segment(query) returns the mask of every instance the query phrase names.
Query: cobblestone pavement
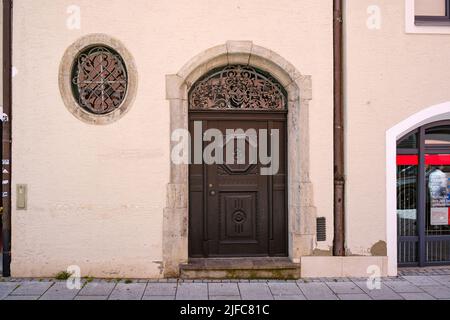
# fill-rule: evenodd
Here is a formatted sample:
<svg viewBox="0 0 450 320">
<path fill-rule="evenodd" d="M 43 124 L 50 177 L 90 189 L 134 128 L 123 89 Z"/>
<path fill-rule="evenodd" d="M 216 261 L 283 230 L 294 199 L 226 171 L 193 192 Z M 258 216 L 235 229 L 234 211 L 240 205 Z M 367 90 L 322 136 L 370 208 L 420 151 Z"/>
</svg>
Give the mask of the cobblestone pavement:
<svg viewBox="0 0 450 320">
<path fill-rule="evenodd" d="M 381 288 L 373 290 L 368 289 L 367 278 L 311 279 L 285 281 L 263 280 L 180 280 L 176 279 L 150 280 L 91 280 L 83 279 L 81 289 L 69 290 L 65 281 L 60 281 L 44 279 L 18 279 L 0 278 L 0 300 L 450 300 L 450 268 L 436 268 L 432 269 L 405 269 L 400 271 L 399 277 L 381 279 Z"/>
</svg>

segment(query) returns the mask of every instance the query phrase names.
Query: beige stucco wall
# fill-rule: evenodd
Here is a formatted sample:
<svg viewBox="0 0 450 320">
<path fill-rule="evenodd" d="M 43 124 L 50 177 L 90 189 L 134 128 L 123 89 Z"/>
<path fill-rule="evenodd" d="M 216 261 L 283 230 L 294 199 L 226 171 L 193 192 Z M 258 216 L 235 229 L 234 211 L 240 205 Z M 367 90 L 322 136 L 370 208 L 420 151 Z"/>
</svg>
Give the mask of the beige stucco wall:
<svg viewBox="0 0 450 320">
<path fill-rule="evenodd" d="M 369 255 L 373 245 L 380 241 L 386 241 L 386 131 L 408 117 L 430 106 L 450 100 L 450 75 L 447 71 L 450 67 L 450 35 L 435 35 L 405 34 L 405 0 L 348 0 L 346 11 L 346 61 L 347 65 L 346 90 L 347 121 L 346 136 L 347 186 L 347 246 L 350 254 L 361 255 Z M 371 15 L 367 13 L 369 6 L 377 5 L 381 16 L 380 29 L 369 29 L 366 24 Z M 369 12 L 375 12 L 372 6 Z"/>
<path fill-rule="evenodd" d="M 416 0 L 415 2 L 415 6 L 416 14 L 419 15 L 445 15 L 445 9 L 446 11 L 445 4 L 447 2 L 440 0 Z"/>
<path fill-rule="evenodd" d="M 14 103 L 13 188 L 17 183 L 29 185 L 28 211 L 13 211 L 13 276 L 50 276 L 72 265 L 80 265 L 83 275 L 107 277 L 161 277 L 162 245 L 162 221 L 166 198 L 166 186 L 169 181 L 169 104 L 165 95 L 165 75 L 177 73 L 188 60 L 207 49 L 230 40 L 251 40 L 256 44 L 275 51 L 295 66 L 301 73 L 312 76 L 313 96 L 310 106 L 310 140 L 311 176 L 316 200 L 317 214 L 328 218 L 328 241 L 319 245 L 320 249 L 328 249 L 332 241 L 333 162 L 332 150 L 332 1 L 206 0 L 187 1 L 141 0 L 79 0 L 75 3 L 81 7 L 81 30 L 66 29 L 67 9 L 74 1 L 62 0 L 16 0 L 14 8 L 14 65 L 19 71 L 14 80 Z M 134 57 L 139 75 L 139 87 L 134 106 L 122 120 L 107 126 L 90 126 L 74 118 L 64 106 L 58 88 L 58 67 L 64 52 L 77 38 L 90 33 L 106 33 L 122 41 Z"/>
</svg>

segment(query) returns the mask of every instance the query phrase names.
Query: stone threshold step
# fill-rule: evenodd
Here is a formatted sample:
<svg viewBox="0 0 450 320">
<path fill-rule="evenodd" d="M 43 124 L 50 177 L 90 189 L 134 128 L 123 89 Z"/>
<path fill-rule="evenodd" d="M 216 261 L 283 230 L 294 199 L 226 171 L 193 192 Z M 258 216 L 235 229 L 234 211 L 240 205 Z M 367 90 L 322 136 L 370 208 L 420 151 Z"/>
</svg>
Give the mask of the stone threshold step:
<svg viewBox="0 0 450 320">
<path fill-rule="evenodd" d="M 287 258 L 234 258 L 232 259 L 191 259 L 188 264 L 180 265 L 181 279 L 296 279 L 300 278 L 300 265 L 293 263 Z"/>
<path fill-rule="evenodd" d="M 293 263 L 287 258 L 235 258 L 229 259 L 223 258 L 225 259 L 190 259 L 188 264 L 181 265 L 181 269 L 186 270 L 195 270 L 199 269 L 206 270 L 239 269 L 250 269 L 254 270 L 261 269 L 291 269 L 289 268 L 297 269 L 301 265 Z"/>
</svg>

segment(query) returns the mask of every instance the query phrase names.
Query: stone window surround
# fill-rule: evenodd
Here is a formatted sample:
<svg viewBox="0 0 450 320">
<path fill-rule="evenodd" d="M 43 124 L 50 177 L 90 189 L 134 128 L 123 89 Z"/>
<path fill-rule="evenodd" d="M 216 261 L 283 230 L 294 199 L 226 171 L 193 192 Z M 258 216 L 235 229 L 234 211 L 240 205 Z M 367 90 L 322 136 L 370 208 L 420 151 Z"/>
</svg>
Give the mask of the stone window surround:
<svg viewBox="0 0 450 320">
<path fill-rule="evenodd" d="M 288 94 L 288 157 L 289 161 L 288 172 L 288 194 L 289 256 L 292 262 L 300 263 L 301 257 L 311 255 L 315 247 L 316 241 L 316 209 L 314 205 L 312 184 L 309 175 L 309 103 L 312 98 L 312 85 L 311 76 L 302 75 L 294 66 L 276 53 L 268 49 L 255 45 L 250 41 L 230 41 L 225 44 L 211 48 L 199 54 L 186 64 L 177 74 L 166 76 L 166 97 L 170 104 L 170 127 L 171 133 L 176 129 L 188 129 L 188 92 L 192 85 L 200 78 L 211 70 L 229 65 L 238 64 L 249 65 L 269 73 L 281 83 Z M 179 165 L 171 164 L 170 182 L 167 187 L 167 206 L 164 211 L 163 232 L 163 253 L 164 277 L 175 277 L 179 275 L 179 265 L 188 262 L 188 222 L 189 216 L 188 165 Z"/>
<path fill-rule="evenodd" d="M 106 34 L 89 34 L 75 41 L 65 52 L 60 64 L 59 73 L 59 88 L 64 103 L 68 110 L 78 119 L 88 124 L 95 125 L 107 125 L 119 120 L 128 112 L 132 105 L 136 96 L 138 80 L 137 70 L 134 59 L 131 54 L 121 42 Z M 114 111 L 105 115 L 96 115 L 85 110 L 79 105 L 74 96 L 72 90 L 72 70 L 78 56 L 85 48 L 94 45 L 104 45 L 113 49 L 119 53 L 126 65 L 128 77 L 128 86 L 125 98 L 119 107 Z"/>
</svg>

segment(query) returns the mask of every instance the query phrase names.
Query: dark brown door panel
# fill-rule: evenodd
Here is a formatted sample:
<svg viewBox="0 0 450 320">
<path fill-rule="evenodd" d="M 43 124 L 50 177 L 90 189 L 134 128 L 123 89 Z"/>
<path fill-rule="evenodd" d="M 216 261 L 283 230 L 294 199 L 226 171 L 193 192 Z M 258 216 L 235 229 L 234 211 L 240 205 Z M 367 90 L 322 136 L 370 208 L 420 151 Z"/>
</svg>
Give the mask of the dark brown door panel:
<svg viewBox="0 0 450 320">
<path fill-rule="evenodd" d="M 278 129 L 280 133 L 280 168 L 278 174 L 274 176 L 264 176 L 260 174 L 261 164 L 235 164 L 191 165 L 189 170 L 190 188 L 189 241 L 190 257 L 232 257 L 287 256 L 287 246 L 286 151 L 286 114 L 275 113 L 272 118 L 268 113 L 254 114 L 253 118 L 242 117 L 243 113 L 236 114 L 226 113 L 206 113 L 202 114 L 197 112 L 190 117 L 190 124 L 191 136 L 194 137 L 194 121 L 202 121 L 204 132 L 209 128 L 220 129 L 226 140 L 226 133 L 227 129 L 259 130 L 264 129 Z M 249 160 L 249 149 L 247 145 L 246 150 L 246 159 Z"/>
</svg>

